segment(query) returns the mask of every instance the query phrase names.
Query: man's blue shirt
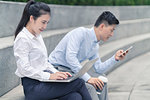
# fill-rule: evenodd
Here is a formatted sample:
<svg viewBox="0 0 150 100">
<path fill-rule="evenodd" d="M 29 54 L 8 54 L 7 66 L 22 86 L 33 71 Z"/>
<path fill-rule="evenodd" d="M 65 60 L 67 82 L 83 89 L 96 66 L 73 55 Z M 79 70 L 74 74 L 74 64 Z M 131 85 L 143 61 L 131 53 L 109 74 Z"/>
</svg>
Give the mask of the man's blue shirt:
<svg viewBox="0 0 150 100">
<path fill-rule="evenodd" d="M 101 60 L 99 56 L 99 44 L 97 41 L 97 39 L 95 33 L 94 28 L 88 29 L 89 28 L 80 27 L 71 31 L 63 38 L 52 52 L 49 57 L 49 62 L 54 65 L 62 65 L 71 68 L 71 70 L 75 73 L 77 73 L 81 68 L 82 67 L 80 63 L 87 59 L 92 60 L 92 59 L 99 58 L 99 60 L 92 66 L 94 67 L 96 72 L 100 73 L 104 73 L 105 72 L 110 68 L 116 63 L 114 56 L 111 57 L 111 58 L 104 62 L 101 62 Z M 88 78 L 92 77 L 87 73 L 82 76 L 82 78 L 86 81 L 90 79 Z"/>
</svg>

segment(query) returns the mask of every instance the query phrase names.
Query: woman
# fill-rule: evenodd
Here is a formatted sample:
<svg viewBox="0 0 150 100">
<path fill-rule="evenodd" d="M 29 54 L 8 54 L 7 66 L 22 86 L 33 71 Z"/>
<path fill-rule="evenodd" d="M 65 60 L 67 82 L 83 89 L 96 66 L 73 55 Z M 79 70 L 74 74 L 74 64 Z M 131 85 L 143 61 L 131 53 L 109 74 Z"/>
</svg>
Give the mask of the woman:
<svg viewBox="0 0 150 100">
<path fill-rule="evenodd" d="M 67 72 L 60 72 L 53 67 L 49 62 L 48 64 L 47 55 L 47 51 L 45 45 L 41 36 L 40 33 L 46 28 L 50 18 L 50 9 L 45 3 L 39 2 L 29 1 L 25 7 L 24 10 L 22 17 L 18 26 L 15 33 L 14 49 L 14 53 L 16 60 L 17 66 L 16 75 L 17 75 L 22 78 L 21 79 L 24 91 L 25 96 L 25 100 L 48 100 L 58 98 L 56 99 L 63 100 L 91 100 L 91 98 L 86 87 L 85 86 L 84 81 L 80 79 L 76 79 L 76 80 L 69 83 L 56 83 L 44 82 L 44 80 L 50 80 L 65 79 L 72 75 L 71 74 Z"/>
</svg>

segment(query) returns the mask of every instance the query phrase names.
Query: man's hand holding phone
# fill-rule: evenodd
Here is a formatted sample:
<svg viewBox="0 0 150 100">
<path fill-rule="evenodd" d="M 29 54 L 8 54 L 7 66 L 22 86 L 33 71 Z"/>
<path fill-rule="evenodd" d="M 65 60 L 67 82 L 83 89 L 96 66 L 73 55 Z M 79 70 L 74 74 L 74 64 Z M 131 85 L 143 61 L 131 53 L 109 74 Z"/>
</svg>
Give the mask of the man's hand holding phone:
<svg viewBox="0 0 150 100">
<path fill-rule="evenodd" d="M 118 50 L 115 55 L 115 60 L 119 61 L 120 60 L 124 59 L 124 58 L 129 51 L 129 50 L 133 48 L 133 46 L 130 46 L 129 48 L 124 51 L 125 50 Z"/>
</svg>

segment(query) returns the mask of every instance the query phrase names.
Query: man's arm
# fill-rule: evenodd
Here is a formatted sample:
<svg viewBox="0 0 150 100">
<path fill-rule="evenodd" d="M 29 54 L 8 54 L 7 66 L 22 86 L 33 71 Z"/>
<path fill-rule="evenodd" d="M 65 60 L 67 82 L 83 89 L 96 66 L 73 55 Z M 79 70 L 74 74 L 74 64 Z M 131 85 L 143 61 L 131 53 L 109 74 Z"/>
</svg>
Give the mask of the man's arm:
<svg viewBox="0 0 150 100">
<path fill-rule="evenodd" d="M 94 56 L 89 59 L 91 60 L 92 59 L 99 58 L 99 59 L 94 65 L 94 69 L 95 67 L 96 72 L 101 73 L 103 73 L 113 66 L 113 65 L 117 63 L 117 61 L 124 59 L 124 58 L 126 54 L 125 52 L 124 56 L 122 53 L 123 53 L 123 50 L 118 50 L 115 55 L 111 57 L 111 58 L 104 62 L 101 62 L 101 60 L 98 53 L 94 55 Z M 100 79 L 92 77 L 93 78 L 90 78 L 87 82 L 91 84 L 97 89 L 99 88 L 101 91 L 103 88 L 104 83 L 100 80 Z M 122 56 L 120 56 L 121 54 Z"/>
<path fill-rule="evenodd" d="M 102 62 L 100 58 L 98 53 L 96 53 L 93 57 L 89 58 L 92 59 L 99 58 L 98 61 L 96 61 L 94 65 L 95 71 L 98 73 L 102 73 L 100 74 L 104 73 L 109 69 L 114 66 L 117 62 L 117 60 L 115 60 L 115 55 L 114 55 L 110 58 L 104 62 Z"/>
<path fill-rule="evenodd" d="M 101 61 L 100 57 L 99 57 L 99 53 L 96 53 L 93 57 L 89 58 L 92 59 L 99 58 L 97 62 L 94 64 L 95 71 L 98 73 L 102 73 L 101 74 L 106 72 L 106 71 L 114 66 L 119 60 L 123 60 L 127 53 L 123 54 L 125 55 L 122 54 L 123 52 L 123 50 L 118 50 L 113 56 L 104 62 Z M 123 55 L 121 56 L 119 55 Z"/>
<path fill-rule="evenodd" d="M 66 60 L 67 62 L 70 66 L 71 70 L 75 73 L 79 72 L 79 71 L 82 67 L 77 57 L 78 55 L 79 50 L 84 37 L 84 33 L 81 32 L 85 32 L 80 28 L 76 30 L 72 32 L 74 32 L 74 33 L 70 35 L 68 41 L 67 40 L 66 53 Z M 82 77 L 85 81 L 89 80 L 90 76 L 90 75 L 86 73 L 86 75 L 85 73 Z"/>
</svg>

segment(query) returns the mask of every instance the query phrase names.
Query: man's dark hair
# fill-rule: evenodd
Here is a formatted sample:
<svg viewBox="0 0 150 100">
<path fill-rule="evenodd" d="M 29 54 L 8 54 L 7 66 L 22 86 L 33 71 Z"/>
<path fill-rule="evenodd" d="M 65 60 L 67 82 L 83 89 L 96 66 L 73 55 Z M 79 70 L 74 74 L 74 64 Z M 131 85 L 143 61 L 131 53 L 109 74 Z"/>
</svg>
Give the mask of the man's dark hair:
<svg viewBox="0 0 150 100">
<path fill-rule="evenodd" d="M 100 15 L 96 21 L 94 26 L 97 27 L 101 24 L 103 23 L 107 25 L 107 24 L 110 25 L 114 24 L 118 25 L 119 24 L 119 20 L 109 11 L 106 11 L 104 12 Z"/>
</svg>

